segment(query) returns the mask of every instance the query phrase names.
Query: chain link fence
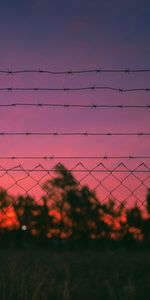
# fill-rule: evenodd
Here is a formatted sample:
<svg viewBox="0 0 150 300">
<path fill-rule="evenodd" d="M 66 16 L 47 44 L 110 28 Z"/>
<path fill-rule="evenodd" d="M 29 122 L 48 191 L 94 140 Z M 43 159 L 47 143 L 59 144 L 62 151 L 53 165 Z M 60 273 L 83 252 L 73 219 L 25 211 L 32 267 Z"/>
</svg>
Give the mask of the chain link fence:
<svg viewBox="0 0 150 300">
<path fill-rule="evenodd" d="M 132 240 L 140 241 L 149 240 L 150 224 L 150 168 L 148 163 L 126 163 L 122 162 L 118 163 L 112 163 L 106 161 L 93 164 L 82 162 L 63 164 L 59 162 L 55 164 L 45 162 L 33 166 L 33 162 L 25 167 L 21 165 L 0 166 L 0 226 L 1 238 L 8 235 L 10 240 L 18 240 L 18 236 L 25 236 L 31 239 L 43 241 L 48 241 L 56 239 L 65 240 L 103 240 L 111 241 Z"/>
</svg>

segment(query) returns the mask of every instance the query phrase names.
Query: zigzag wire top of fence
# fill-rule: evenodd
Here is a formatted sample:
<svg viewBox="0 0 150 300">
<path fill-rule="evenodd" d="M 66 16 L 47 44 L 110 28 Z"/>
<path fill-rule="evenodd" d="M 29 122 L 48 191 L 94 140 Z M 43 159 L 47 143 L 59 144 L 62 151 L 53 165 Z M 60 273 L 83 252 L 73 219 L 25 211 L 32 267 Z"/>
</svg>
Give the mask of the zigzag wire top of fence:
<svg viewBox="0 0 150 300">
<path fill-rule="evenodd" d="M 0 70 L 1 75 L 2 74 L 13 75 L 24 73 L 31 73 L 56 75 L 71 75 L 76 74 L 74 75 L 92 73 L 98 74 L 107 73 L 123 73 L 127 74 L 134 73 L 149 73 L 150 71 L 150 69 L 149 68 L 137 69 L 132 69 L 128 68 L 122 69 L 114 69 L 108 68 L 110 69 L 98 68 L 100 67 L 91 69 L 90 68 L 86 69 L 71 70 L 61 71 L 63 70 L 55 71 L 43 69 L 28 69 L 12 70 L 14 69 Z"/>
<path fill-rule="evenodd" d="M 79 162 L 73 167 L 66 170 L 69 172 L 75 172 L 91 173 L 95 173 L 99 172 L 104 173 L 111 173 L 109 174 L 118 173 L 150 173 L 150 166 L 143 162 L 139 164 L 135 167 L 133 168 L 129 168 L 126 164 L 122 162 L 118 163 L 115 167 L 111 169 L 107 167 L 106 166 L 105 164 L 101 163 L 96 164 L 93 168 L 87 168 L 83 163 Z M 12 167 L 5 167 L 1 165 L 0 166 L 0 172 L 7 172 L 5 173 L 14 172 L 29 172 L 27 173 L 34 172 L 45 172 L 49 173 L 53 172 L 58 171 L 58 165 L 59 167 L 59 171 L 61 171 L 61 167 L 62 167 L 62 171 L 64 171 L 64 169 L 61 164 L 62 163 L 59 163 L 53 167 L 49 168 L 45 168 L 42 164 L 39 164 L 34 167 L 30 168 L 25 168 L 22 164 L 16 165 Z"/>
<path fill-rule="evenodd" d="M 0 91 L 14 92 L 23 91 L 48 91 L 57 92 L 65 91 L 63 92 L 76 91 L 83 91 L 90 90 L 92 91 L 97 90 L 112 91 L 121 93 L 140 92 L 148 92 L 150 91 L 150 87 L 142 88 L 144 87 L 134 88 L 120 88 L 108 86 L 103 86 L 91 85 L 93 86 L 71 87 L 62 87 L 58 88 L 50 87 L 0 87 Z"/>
<path fill-rule="evenodd" d="M 134 109 L 150 109 L 150 104 L 143 105 L 139 105 L 139 104 L 134 105 L 114 104 L 69 104 L 51 103 L 41 103 L 43 102 L 37 103 L 24 103 L 18 102 L 20 103 L 10 103 L 8 104 L 4 103 L 0 104 L 0 108 L 12 108 L 25 107 L 30 108 L 34 107 L 41 108 L 82 108 L 101 109 L 113 109 L 111 108 L 118 109 L 127 109 L 125 108 Z"/>
</svg>

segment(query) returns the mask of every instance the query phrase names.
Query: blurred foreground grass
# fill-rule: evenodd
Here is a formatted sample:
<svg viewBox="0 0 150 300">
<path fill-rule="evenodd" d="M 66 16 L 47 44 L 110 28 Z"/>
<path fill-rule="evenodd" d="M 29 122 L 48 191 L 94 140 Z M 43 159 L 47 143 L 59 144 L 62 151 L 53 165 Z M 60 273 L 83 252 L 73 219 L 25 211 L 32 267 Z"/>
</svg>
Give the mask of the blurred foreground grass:
<svg viewBox="0 0 150 300">
<path fill-rule="evenodd" d="M 150 299 L 150 253 L 147 251 L 140 252 L 110 251 L 101 251 L 97 252 L 87 251 L 56 253 L 44 250 L 25 251 L 25 250 L 20 251 L 0 250 L 0 300 L 60 300 L 94 300 L 98 299 L 107 300 L 139 300 Z"/>
</svg>

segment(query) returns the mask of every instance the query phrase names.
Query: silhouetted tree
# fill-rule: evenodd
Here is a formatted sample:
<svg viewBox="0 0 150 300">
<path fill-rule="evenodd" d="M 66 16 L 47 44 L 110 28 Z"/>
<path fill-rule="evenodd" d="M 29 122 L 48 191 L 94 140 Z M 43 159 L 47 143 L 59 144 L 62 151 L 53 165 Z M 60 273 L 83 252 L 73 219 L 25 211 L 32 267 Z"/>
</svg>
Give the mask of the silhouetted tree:
<svg viewBox="0 0 150 300">
<path fill-rule="evenodd" d="M 116 203 L 114 199 L 110 199 L 105 203 L 103 204 L 104 218 L 105 222 L 109 225 L 108 226 L 106 233 L 106 237 L 109 239 L 113 239 L 117 240 L 123 237 L 125 231 L 126 215 L 126 211 L 124 202 L 120 202 L 119 206 L 116 206 Z"/>
<path fill-rule="evenodd" d="M 73 240 L 86 240 L 99 238 L 104 237 L 109 230 L 108 226 L 105 222 L 101 217 L 103 207 L 98 201 L 94 192 L 90 191 L 88 187 L 86 186 L 81 187 L 76 180 L 70 171 L 67 170 L 63 165 L 59 164 L 56 168 L 56 174 L 58 175 L 45 183 L 44 188 L 48 194 L 51 200 L 54 205 L 59 221 L 57 225 L 57 229 L 59 230 L 59 238 L 65 237 L 66 238 L 70 238 Z"/>
<path fill-rule="evenodd" d="M 150 214 L 150 189 L 148 189 L 146 200 L 146 206 L 148 214 Z"/>
<path fill-rule="evenodd" d="M 128 240 L 135 239 L 139 240 L 142 239 L 143 220 L 142 213 L 142 212 L 140 208 L 139 208 L 137 203 L 135 203 L 134 207 L 126 210 L 127 220 L 127 231 L 126 235 L 128 239 Z"/>
<path fill-rule="evenodd" d="M 147 217 L 143 219 L 143 233 L 145 242 L 148 243 L 146 242 L 150 243 L 150 190 L 149 188 L 147 192 L 146 203 Z"/>
<path fill-rule="evenodd" d="M 56 172 L 57 176 L 46 182 L 43 187 L 47 194 L 48 202 L 49 200 L 50 210 L 52 207 L 55 211 L 57 218 L 58 222 L 55 224 L 56 234 L 60 239 L 68 236 L 69 234 L 68 230 L 67 217 L 68 205 L 66 201 L 66 196 L 67 194 L 70 190 L 75 188 L 77 183 L 75 179 L 72 175 L 63 165 L 60 164 L 56 166 Z"/>
<path fill-rule="evenodd" d="M 11 205 L 13 201 L 12 201 L 13 199 L 8 193 L 7 191 L 1 188 L 0 189 L 0 210 L 2 210 L 6 208 Z"/>
<path fill-rule="evenodd" d="M 15 213 L 16 213 L 17 219 L 19 223 L 19 228 L 20 236 L 19 234 L 20 239 L 20 243 L 24 243 L 32 240 L 33 232 L 34 229 L 36 224 L 36 218 L 35 213 L 37 209 L 35 201 L 35 199 L 28 195 L 26 196 L 18 196 L 13 205 Z"/>
<path fill-rule="evenodd" d="M 100 205 L 97 200 L 94 192 L 91 192 L 85 185 L 81 188 L 73 189 L 67 192 L 66 195 L 66 200 L 68 204 L 68 208 L 67 217 L 69 221 L 71 234 L 71 238 L 76 240 L 77 239 L 88 240 L 92 238 L 97 238 L 98 233 L 97 231 L 99 223 L 99 207 Z"/>
<path fill-rule="evenodd" d="M 11 219 L 10 221 L 8 215 L 10 214 L 11 206 L 13 202 L 13 197 L 10 196 L 7 191 L 2 188 L 0 188 L 0 240 L 2 244 L 2 246 L 10 244 L 9 243 L 9 231 L 12 230 L 15 225 L 15 223 L 14 225 Z"/>
<path fill-rule="evenodd" d="M 50 215 L 50 210 L 47 199 L 46 197 L 43 197 L 42 200 L 43 203 L 41 205 L 37 205 L 36 208 L 36 213 L 34 212 L 36 222 L 34 226 L 34 234 L 37 236 L 41 243 L 45 243 L 46 242 L 48 238 L 52 237 L 51 232 L 55 227 L 55 221 L 54 223 L 55 217 Z"/>
</svg>

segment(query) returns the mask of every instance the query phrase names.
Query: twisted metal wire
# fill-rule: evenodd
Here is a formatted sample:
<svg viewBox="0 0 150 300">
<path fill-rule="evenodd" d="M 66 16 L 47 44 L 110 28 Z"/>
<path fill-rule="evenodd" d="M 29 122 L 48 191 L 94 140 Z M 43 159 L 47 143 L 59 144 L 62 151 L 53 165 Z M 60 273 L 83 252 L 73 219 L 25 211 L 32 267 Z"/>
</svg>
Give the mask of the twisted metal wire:
<svg viewBox="0 0 150 300">
<path fill-rule="evenodd" d="M 22 91 L 54 91 L 52 92 L 59 91 L 57 92 L 62 91 L 66 92 L 73 91 L 83 91 L 90 90 L 92 91 L 97 90 L 112 91 L 121 93 L 140 92 L 148 92 L 150 91 L 150 87 L 142 88 L 144 87 L 134 88 L 120 88 L 108 86 L 101 86 L 91 85 L 93 86 L 75 87 L 62 87 L 58 88 L 48 87 L 0 87 L 0 91 L 5 91 L 9 92 L 17 91 L 15 92 Z"/>
<path fill-rule="evenodd" d="M 149 159 L 150 159 L 150 156 L 138 156 L 134 155 L 124 156 L 112 156 L 108 155 L 98 156 L 61 156 L 49 155 L 46 155 L 42 156 L 0 156 L 0 160 L 85 160 L 119 160 L 123 159 L 132 160 L 144 159 L 142 160 Z"/>
<path fill-rule="evenodd" d="M 43 102 L 37 103 L 23 103 L 19 102 L 21 103 L 2 103 L 0 104 L 0 108 L 10 108 L 25 107 L 30 108 L 34 107 L 41 108 L 82 108 L 101 109 L 113 109 L 111 108 L 118 109 L 150 109 L 150 104 L 141 105 L 137 104 L 135 105 L 117 104 L 95 104 L 72 104 L 66 103 L 68 104 L 50 103 L 41 103 Z"/>
<path fill-rule="evenodd" d="M 122 73 L 126 74 L 135 73 L 149 73 L 150 71 L 150 69 L 148 68 L 134 69 L 130 68 L 120 69 L 113 69 L 109 68 L 107 69 L 101 68 L 97 67 L 99 68 L 92 68 L 94 69 L 86 68 L 88 69 L 68 70 L 64 70 L 66 71 L 61 70 L 57 71 L 42 69 L 25 69 L 15 70 L 11 69 L 3 70 L 1 68 L 0 72 L 1 74 L 12 75 L 24 73 L 46 74 L 55 75 L 71 75 L 76 74 L 74 75 L 92 73 L 98 74 L 107 73 Z"/>
<path fill-rule="evenodd" d="M 130 136 L 150 136 L 150 132 L 59 132 L 55 131 L 57 132 L 0 132 L 0 136 L 87 136 L 85 137 L 94 136 Z"/>
</svg>

